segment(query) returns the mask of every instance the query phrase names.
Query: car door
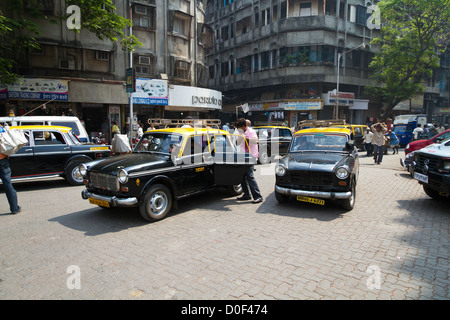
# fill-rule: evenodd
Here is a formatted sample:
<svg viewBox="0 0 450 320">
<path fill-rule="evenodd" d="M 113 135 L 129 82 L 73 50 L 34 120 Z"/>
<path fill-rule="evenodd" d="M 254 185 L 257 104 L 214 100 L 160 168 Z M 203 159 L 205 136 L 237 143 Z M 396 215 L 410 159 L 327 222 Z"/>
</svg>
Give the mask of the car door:
<svg viewBox="0 0 450 320">
<path fill-rule="evenodd" d="M 37 130 L 33 132 L 35 170 L 36 174 L 62 174 L 64 171 L 64 167 L 66 160 L 71 156 L 71 148 L 61 132 L 52 130 Z"/>
<path fill-rule="evenodd" d="M 28 139 L 28 143 L 23 147 L 14 155 L 10 156 L 9 160 L 12 173 L 12 178 L 18 179 L 21 178 L 25 178 L 31 176 L 35 174 L 34 159 L 34 147 L 32 139 L 30 140 L 30 130 L 24 130 L 25 135 Z"/>
<path fill-rule="evenodd" d="M 279 151 L 282 155 L 287 153 L 290 143 L 292 139 L 292 132 L 288 129 L 279 129 L 280 140 L 279 141 Z"/>
<path fill-rule="evenodd" d="M 180 180 L 182 193 L 187 194 L 203 190 L 214 185 L 214 182 L 212 174 L 212 163 L 208 140 L 208 136 L 199 134 L 187 137 L 183 148 L 182 157 L 178 160 L 180 164 L 180 174 L 183 178 Z"/>
<path fill-rule="evenodd" d="M 239 185 L 247 169 L 256 163 L 256 160 L 248 153 L 243 152 L 244 148 L 240 148 L 240 144 L 245 142 L 245 140 L 240 138 L 242 136 L 236 135 L 226 135 L 218 133 L 213 135 L 211 142 L 211 153 L 213 157 L 213 164 L 214 184 L 219 185 Z"/>
</svg>

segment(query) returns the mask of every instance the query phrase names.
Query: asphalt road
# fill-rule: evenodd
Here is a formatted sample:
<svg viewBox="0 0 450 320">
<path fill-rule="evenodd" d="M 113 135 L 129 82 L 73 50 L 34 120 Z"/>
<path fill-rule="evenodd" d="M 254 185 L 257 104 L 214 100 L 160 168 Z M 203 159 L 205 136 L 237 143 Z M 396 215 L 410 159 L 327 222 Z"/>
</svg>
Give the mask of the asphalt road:
<svg viewBox="0 0 450 320">
<path fill-rule="evenodd" d="M 220 190 L 186 199 L 164 221 L 147 224 L 136 210 L 125 209 L 107 210 L 91 205 L 80 197 L 83 187 L 70 187 L 63 179 L 15 184 L 23 211 L 17 215 L 9 215 L 9 207 L 3 190 L 0 195 L 0 299 L 129 299 L 198 300 L 227 299 L 231 300 L 364 299 L 449 299 L 449 202 L 435 201 L 426 196 L 418 182 L 410 178 L 399 164 L 400 155 L 387 155 L 380 166 L 362 154 L 355 209 L 347 213 L 333 204 L 323 206 L 293 201 L 279 205 L 274 196 L 274 170 L 270 165 L 257 166 L 257 179 L 264 198 L 263 203 L 239 202 Z"/>
</svg>

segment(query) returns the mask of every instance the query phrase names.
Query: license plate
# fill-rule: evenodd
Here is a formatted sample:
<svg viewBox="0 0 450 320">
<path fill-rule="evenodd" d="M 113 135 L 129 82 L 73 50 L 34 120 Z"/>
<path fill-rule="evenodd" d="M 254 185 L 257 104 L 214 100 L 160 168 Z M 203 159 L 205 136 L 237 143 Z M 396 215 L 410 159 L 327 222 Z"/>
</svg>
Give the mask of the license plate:
<svg viewBox="0 0 450 320">
<path fill-rule="evenodd" d="M 100 200 L 89 198 L 89 202 L 92 204 L 98 205 L 104 207 L 108 207 L 109 209 L 110 205 L 109 202 L 101 200 Z"/>
<path fill-rule="evenodd" d="M 414 179 L 418 180 L 425 183 L 428 183 L 428 176 L 426 175 L 415 172 L 414 173 Z"/>
<path fill-rule="evenodd" d="M 301 196 L 297 196 L 297 200 L 300 201 L 316 204 L 320 205 L 324 205 L 325 204 L 325 200 L 313 198 Z"/>
</svg>

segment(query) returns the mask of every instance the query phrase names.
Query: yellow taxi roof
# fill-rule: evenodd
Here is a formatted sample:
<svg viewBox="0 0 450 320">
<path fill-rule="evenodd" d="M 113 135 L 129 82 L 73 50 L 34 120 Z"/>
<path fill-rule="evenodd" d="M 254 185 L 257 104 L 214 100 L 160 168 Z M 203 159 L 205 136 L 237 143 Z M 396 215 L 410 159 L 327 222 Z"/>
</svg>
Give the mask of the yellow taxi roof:
<svg viewBox="0 0 450 320">
<path fill-rule="evenodd" d="M 39 125 L 24 125 L 22 126 L 12 126 L 8 127 L 11 129 L 30 130 L 54 130 L 58 130 L 65 133 L 70 131 L 73 129 L 69 127 L 59 126 Z"/>
<path fill-rule="evenodd" d="M 295 131 L 295 135 L 300 134 L 304 134 L 313 133 L 311 134 L 318 133 L 334 133 L 350 135 L 351 133 L 350 129 L 345 128 L 331 127 L 325 127 L 323 128 L 315 128 L 303 129 L 296 132 Z"/>
<path fill-rule="evenodd" d="M 345 125 L 333 125 L 332 127 L 346 128 L 353 127 L 367 127 L 367 125 L 359 125 L 351 124 L 347 124 Z"/>
<path fill-rule="evenodd" d="M 205 134 L 210 133 L 214 133 L 229 134 L 227 131 L 215 128 L 189 128 L 185 127 L 187 128 L 169 128 L 161 129 L 149 130 L 145 132 L 158 132 L 171 133 L 175 133 L 185 135 Z"/>
</svg>

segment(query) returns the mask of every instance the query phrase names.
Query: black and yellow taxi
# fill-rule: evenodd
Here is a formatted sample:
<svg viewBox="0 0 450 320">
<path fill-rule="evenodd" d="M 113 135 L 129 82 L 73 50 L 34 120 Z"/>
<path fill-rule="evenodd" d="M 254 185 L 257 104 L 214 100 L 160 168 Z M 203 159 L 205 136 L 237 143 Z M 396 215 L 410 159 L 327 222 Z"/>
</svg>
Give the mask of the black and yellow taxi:
<svg viewBox="0 0 450 320">
<path fill-rule="evenodd" d="M 351 130 L 344 128 L 330 128 L 315 128 L 300 130 L 294 134 L 288 153 L 279 162 L 276 167 L 276 175 L 275 196 L 279 203 L 287 202 L 290 197 L 295 197 L 297 200 L 322 205 L 331 200 L 337 200 L 345 210 L 352 210 L 355 204 L 356 186 L 358 178 L 359 166 L 358 154 L 353 142 L 350 138 Z"/>
<path fill-rule="evenodd" d="M 367 125 L 353 124 L 347 124 L 343 125 L 333 125 L 333 127 L 342 128 L 346 128 L 350 130 L 351 130 L 351 137 L 354 142 L 355 146 L 360 150 L 364 150 L 364 141 L 363 143 L 364 137 L 363 139 L 364 134 L 369 127 Z"/>
<path fill-rule="evenodd" d="M 55 177 L 63 177 L 72 185 L 83 185 L 83 179 L 78 170 L 81 163 L 89 162 L 98 159 L 102 159 L 111 155 L 110 146 L 104 145 L 85 144 L 81 142 L 71 129 L 73 128 L 58 126 L 32 125 L 26 126 L 11 126 L 10 129 L 18 129 L 23 131 L 29 142 L 17 152 L 9 158 L 10 165 L 12 173 L 12 181 L 21 181 L 50 178 Z"/>
<path fill-rule="evenodd" d="M 252 128 L 257 132 L 258 138 L 259 156 L 258 163 L 265 164 L 271 162 L 271 161 L 275 155 L 283 155 L 287 153 L 292 137 L 292 132 L 289 127 L 281 126 L 277 126 L 268 125 L 264 126 L 256 126 Z"/>
<path fill-rule="evenodd" d="M 156 221 L 164 219 L 170 211 L 174 202 L 189 196 L 207 191 L 218 186 L 226 186 L 232 196 L 243 193 L 240 183 L 245 171 L 257 161 L 249 153 L 241 152 L 234 142 L 239 138 L 223 130 L 203 128 L 169 128 L 146 131 L 132 153 L 80 165 L 80 172 L 84 175 L 86 189 L 82 191 L 82 199 L 88 199 L 91 204 L 106 208 L 117 207 L 138 207 L 143 218 L 149 221 Z"/>
</svg>

